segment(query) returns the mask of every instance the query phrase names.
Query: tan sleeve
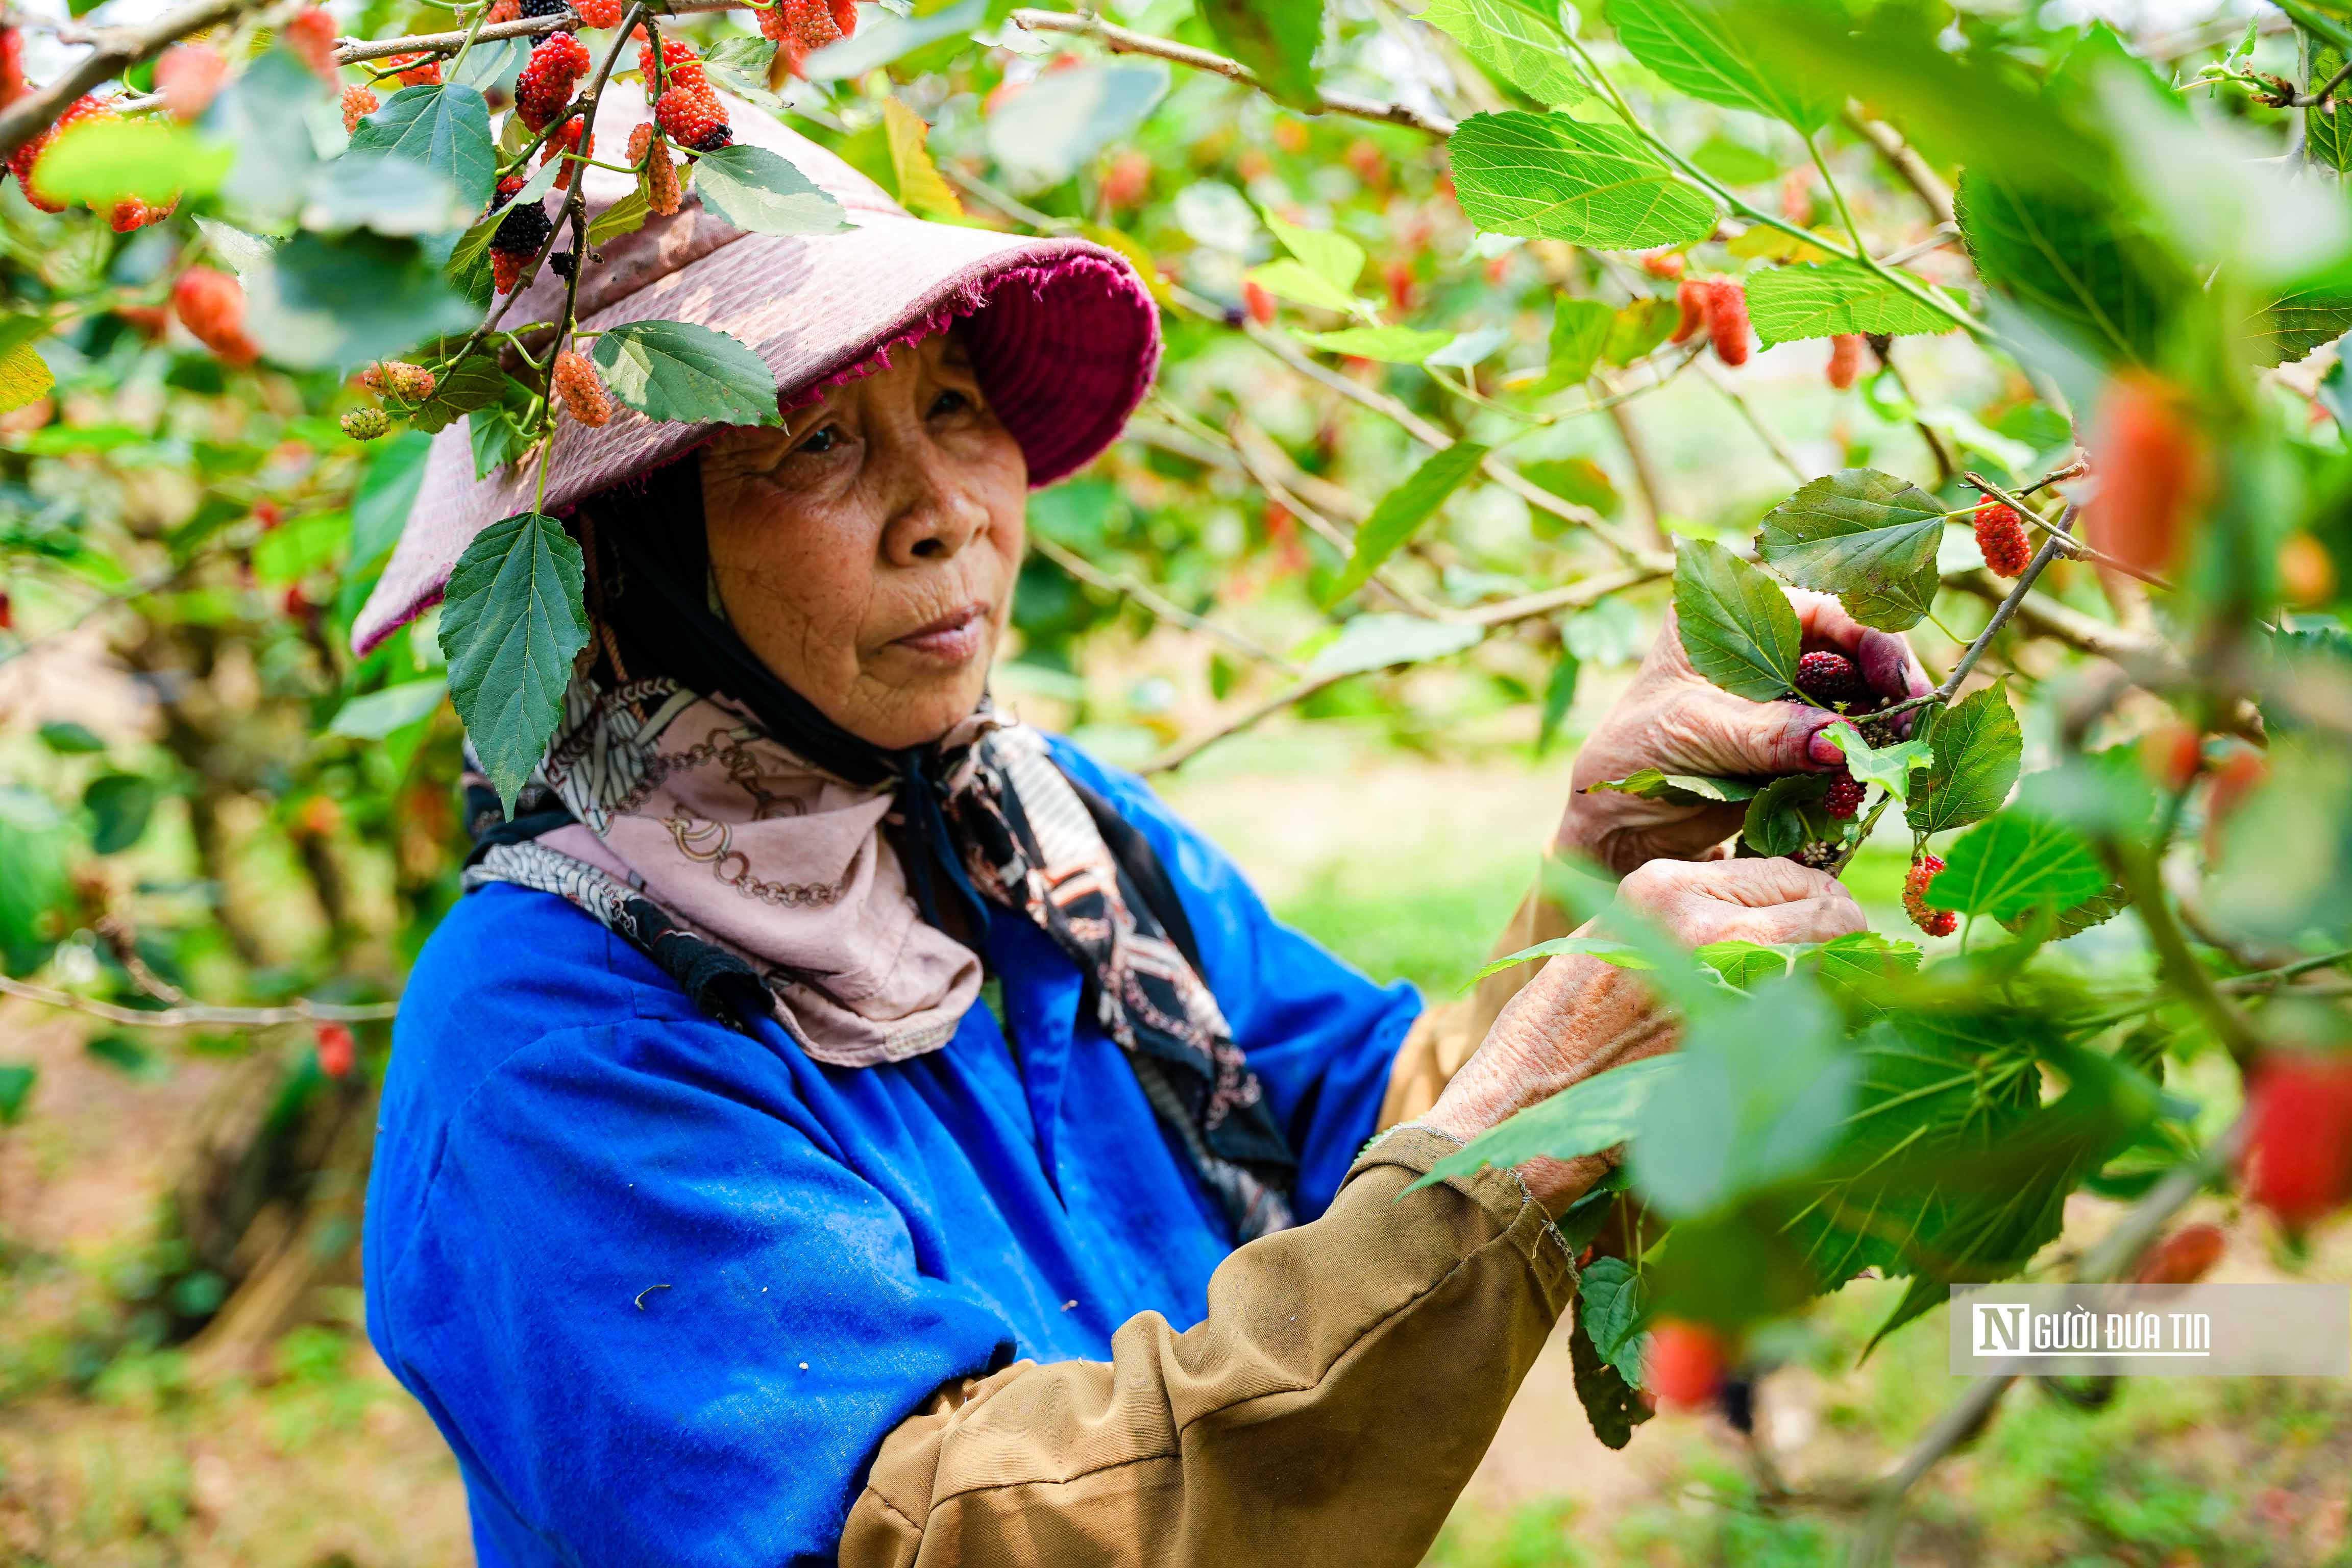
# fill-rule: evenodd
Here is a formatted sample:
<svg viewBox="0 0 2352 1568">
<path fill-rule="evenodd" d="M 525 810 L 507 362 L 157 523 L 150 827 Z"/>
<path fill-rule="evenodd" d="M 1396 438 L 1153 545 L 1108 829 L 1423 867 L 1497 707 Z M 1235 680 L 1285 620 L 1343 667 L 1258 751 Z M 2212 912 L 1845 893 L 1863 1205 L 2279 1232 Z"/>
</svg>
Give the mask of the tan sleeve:
<svg viewBox="0 0 2352 1568">
<path fill-rule="evenodd" d="M 1156 1313 L 1139 1314 L 1116 1331 L 1110 1363 L 1021 1363 L 944 1396 L 887 1436 L 840 1543 L 843 1568 L 1104 1564 L 1234 1568 L 1409 1568 L 1420 1562 L 1573 1289 L 1574 1271 L 1557 1230 L 1510 1172 L 1491 1169 L 1403 1195 L 1412 1180 L 1457 1145 L 1426 1128 L 1405 1127 L 1380 1139 L 1360 1156 L 1323 1217 L 1240 1247 L 1211 1277 L 1207 1318 L 1180 1335 Z"/>
<path fill-rule="evenodd" d="M 1544 967 L 1532 961 L 1502 970 L 1479 981 L 1470 994 L 1428 1007 L 1409 1031 L 1395 1058 L 1377 1125 L 1383 1129 L 1419 1118 L 1430 1110 L 1454 1073 L 1475 1050 L 1507 1003 Z M 1490 962 L 1541 942 L 1568 935 L 1573 928 L 1567 912 L 1531 888 L 1489 953 Z"/>
</svg>

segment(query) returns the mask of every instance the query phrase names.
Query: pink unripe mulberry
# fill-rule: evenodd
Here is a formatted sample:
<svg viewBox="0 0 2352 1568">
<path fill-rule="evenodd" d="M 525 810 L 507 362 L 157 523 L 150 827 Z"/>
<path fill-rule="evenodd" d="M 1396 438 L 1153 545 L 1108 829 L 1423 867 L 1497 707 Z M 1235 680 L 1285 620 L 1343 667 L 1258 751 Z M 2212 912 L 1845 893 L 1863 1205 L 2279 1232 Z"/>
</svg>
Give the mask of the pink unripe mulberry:
<svg viewBox="0 0 2352 1568">
<path fill-rule="evenodd" d="M 1856 380 L 1862 362 L 1864 340 L 1860 334 L 1837 334 L 1832 339 L 1826 378 L 1833 389 L 1843 391 L 1851 388 Z"/>
<path fill-rule="evenodd" d="M 1707 321 L 1713 347 L 1717 358 L 1727 366 L 1742 365 L 1749 356 L 1749 324 L 1748 304 L 1743 285 L 1735 279 L 1716 279 L 1707 280 Z"/>
<path fill-rule="evenodd" d="M 573 351 L 565 349 L 557 354 L 551 372 L 553 390 L 568 416 L 578 423 L 597 427 L 608 422 L 614 412 L 612 398 L 587 358 Z"/>
</svg>

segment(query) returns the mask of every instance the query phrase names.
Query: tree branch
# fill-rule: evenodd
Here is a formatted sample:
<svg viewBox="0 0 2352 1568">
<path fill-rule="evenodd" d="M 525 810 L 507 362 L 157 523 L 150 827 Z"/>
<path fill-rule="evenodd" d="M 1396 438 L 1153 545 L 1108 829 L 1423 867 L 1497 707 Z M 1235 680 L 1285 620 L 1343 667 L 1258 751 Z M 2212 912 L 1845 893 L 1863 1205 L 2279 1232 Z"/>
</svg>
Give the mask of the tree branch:
<svg viewBox="0 0 2352 1568">
<path fill-rule="evenodd" d="M 45 87 L 28 93 L 0 112 L 0 159 L 4 159 L 53 124 L 67 105 L 102 82 L 142 62 L 183 37 L 224 22 L 257 5 L 260 0 L 196 0 L 142 27 L 104 28 L 89 34 L 93 48 Z"/>
<path fill-rule="evenodd" d="M 1842 117 L 1848 127 L 1870 142 L 1929 209 L 1939 225 L 1957 226 L 1952 192 L 1892 125 L 1869 118 L 1858 105 L 1850 101 Z"/>
<path fill-rule="evenodd" d="M 1702 361 L 1701 370 L 1717 390 L 1731 402 L 1774 458 L 1801 486 L 1815 477 L 1805 469 L 1777 431 L 1763 419 L 1750 400 L 1720 366 L 1710 361 Z"/>
<path fill-rule="evenodd" d="M 1029 545 L 1074 577 L 1134 601 L 1160 619 L 1216 638 L 1247 657 L 1297 676 L 1303 668 L 1240 634 L 1186 611 L 1131 577 L 1103 572 L 1073 552 L 1033 531 L 1028 536 Z"/>
<path fill-rule="evenodd" d="M 1137 33 L 1089 15 L 1024 8 L 1013 11 L 1008 18 L 1015 25 L 1034 33 L 1064 33 L 1095 37 L 1113 53 L 1150 56 L 1226 78 L 1244 86 L 1264 90 L 1263 85 L 1249 68 L 1224 56 L 1165 38 Z M 1402 126 L 1440 137 L 1451 135 L 1454 122 L 1395 102 L 1376 101 L 1341 93 L 1323 92 L 1317 110 Z"/>
<path fill-rule="evenodd" d="M 246 1007 L 190 1005 L 152 1011 L 131 1008 L 0 975 L 0 994 L 44 1005 L 84 1014 L 118 1026 L 157 1028 L 220 1026 L 257 1027 L 299 1023 L 381 1021 L 394 1016 L 398 1002 L 356 1005 L 322 1004 L 305 999 L 277 1007 Z"/>
</svg>

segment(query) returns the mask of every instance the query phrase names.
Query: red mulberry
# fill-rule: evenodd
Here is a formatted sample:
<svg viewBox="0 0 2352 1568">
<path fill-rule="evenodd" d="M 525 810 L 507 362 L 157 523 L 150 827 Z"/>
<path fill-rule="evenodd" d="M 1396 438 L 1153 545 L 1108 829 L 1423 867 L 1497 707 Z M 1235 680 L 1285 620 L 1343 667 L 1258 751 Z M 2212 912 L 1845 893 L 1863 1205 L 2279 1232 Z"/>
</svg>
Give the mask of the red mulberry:
<svg viewBox="0 0 2352 1568">
<path fill-rule="evenodd" d="M 1977 507 L 1973 519 L 1976 540 L 1988 567 L 1999 576 L 2012 578 L 2020 576 L 2031 560 L 2032 551 L 2021 520 L 2016 510 L 2003 503 L 1989 500 Z"/>
<path fill-rule="evenodd" d="M 242 331 L 245 302 L 241 287 L 234 278 L 208 267 L 195 266 L 185 269 L 175 282 L 173 292 L 173 310 L 184 326 L 224 362 L 235 365 L 249 364 L 258 356 L 258 351 Z"/>
<path fill-rule="evenodd" d="M 677 211 L 682 200 L 682 189 L 667 142 L 658 135 L 653 123 L 645 122 L 634 129 L 629 144 L 629 163 L 643 168 L 649 209 L 656 216 L 670 216 Z"/>
<path fill-rule="evenodd" d="M 315 70 L 331 81 L 335 79 L 335 23 L 331 14 L 321 7 L 313 6 L 299 14 L 285 25 L 283 34 L 285 43 Z"/>
<path fill-rule="evenodd" d="M 1675 295 L 1680 316 L 1675 328 L 1668 342 L 1678 343 L 1685 342 L 1706 327 L 1710 294 L 1707 283 L 1699 279 L 1685 279 L 1680 283 Z"/>
<path fill-rule="evenodd" d="M 349 85 L 343 89 L 341 98 L 342 115 L 347 134 L 354 133 L 360 121 L 381 107 L 381 100 L 373 90 L 363 85 Z"/>
<path fill-rule="evenodd" d="M 1796 679 L 1799 690 L 1822 702 L 1847 701 L 1859 697 L 1864 689 L 1854 665 L 1846 656 L 1825 649 L 1802 654 L 1797 666 Z"/>
<path fill-rule="evenodd" d="M 573 8 L 586 26 L 598 28 L 610 28 L 617 26 L 622 18 L 625 7 L 622 0 L 573 0 Z"/>
<path fill-rule="evenodd" d="M 575 116 L 549 138 L 542 150 L 540 162 L 543 164 L 559 158 L 565 159 L 553 182 L 555 191 L 568 191 L 576 165 L 567 155 L 576 153 L 584 158 L 593 153 L 593 139 L 583 143 L 584 120 Z"/>
<path fill-rule="evenodd" d="M 1660 249 L 1643 254 L 1640 259 L 1643 270 L 1651 276 L 1664 280 L 1679 280 L 1684 275 L 1687 260 L 1683 253 L 1669 249 Z"/>
<path fill-rule="evenodd" d="M 2296 1230 L 2326 1216 L 2352 1195 L 2352 1054 L 2305 1052 L 2267 1054 L 2256 1066 L 2248 1091 L 2249 1134 L 2242 1172 L 2246 1195 Z"/>
<path fill-rule="evenodd" d="M 501 295 L 511 293 L 520 281 L 521 270 L 530 257 L 493 249 L 489 256 L 495 291 Z"/>
<path fill-rule="evenodd" d="M 1958 917 L 1955 911 L 1928 908 L 1924 898 L 1933 879 L 1945 869 L 1945 860 L 1932 853 L 1923 852 L 1914 859 L 1906 875 L 1902 901 L 1904 909 L 1916 926 L 1930 936 L 1949 936 L 1958 928 Z"/>
<path fill-rule="evenodd" d="M 380 62 L 381 68 L 396 73 L 397 79 L 402 86 L 438 85 L 443 80 L 439 58 L 422 54 L 407 54 L 390 57 Z"/>
<path fill-rule="evenodd" d="M 15 27 L 0 27 L 0 107 L 4 107 L 24 94 L 27 87 L 22 61 L 22 34 Z"/>
<path fill-rule="evenodd" d="M 1838 334 L 1832 337 L 1826 379 L 1833 389 L 1843 391 L 1851 388 L 1856 380 L 1862 362 L 1864 340 L 1860 334 Z"/>
<path fill-rule="evenodd" d="M 1726 366 L 1744 364 L 1749 356 L 1749 318 L 1744 286 L 1735 279 L 1716 279 L 1708 280 L 1707 322 L 1715 353 Z"/>
<path fill-rule="evenodd" d="M 485 18 L 485 26 L 494 26 L 520 19 L 522 14 L 520 0 L 495 0 Z"/>
<path fill-rule="evenodd" d="M 552 33 L 536 47 L 519 75 L 516 87 L 516 112 L 529 131 L 539 132 L 551 123 L 568 103 L 574 84 L 593 68 L 589 52 L 572 31 Z"/>
<path fill-rule="evenodd" d="M 673 88 L 660 95 L 654 105 L 656 120 L 664 134 L 676 144 L 694 152 L 711 152 L 729 144 L 732 136 L 723 110 L 711 94 L 692 92 L 682 88 Z"/>
<path fill-rule="evenodd" d="M 404 362 L 389 361 L 376 367 L 383 391 L 406 403 L 422 403 L 432 395 L 437 381 L 433 373 L 422 366 Z"/>
<path fill-rule="evenodd" d="M 1866 795 L 1867 786 L 1848 773 L 1841 773 L 1831 781 L 1824 801 L 1824 810 L 1831 818 L 1842 821 L 1853 820 Z"/>
<path fill-rule="evenodd" d="M 613 400 L 587 358 L 569 349 L 558 353 L 551 368 L 551 389 L 570 417 L 584 426 L 600 426 L 608 422 L 614 412 Z"/>
<path fill-rule="evenodd" d="M 218 50 L 208 46 L 184 42 L 171 46 L 156 60 L 153 78 L 155 86 L 174 119 L 190 121 L 201 116 L 211 103 L 227 72 L 227 60 Z"/>
<path fill-rule="evenodd" d="M 711 94 L 702 61 L 689 47 L 674 37 L 664 37 L 661 43 L 660 71 L 657 77 L 653 51 L 650 45 L 641 40 L 637 57 L 639 69 L 645 79 L 646 95 L 651 99 L 674 89 L 706 95 Z"/>
<path fill-rule="evenodd" d="M 67 204 L 40 188 L 37 167 L 55 138 L 68 127 L 86 119 L 116 119 L 114 111 L 95 97 L 85 94 L 68 106 L 50 127 L 18 148 L 8 163 L 29 203 L 43 211 L 52 213 L 64 212 Z"/>
<path fill-rule="evenodd" d="M 841 39 L 844 35 L 825 0 L 777 0 L 773 6 L 756 12 L 761 34 L 776 43 L 792 77 L 804 77 L 803 62 L 810 52 Z"/>
</svg>

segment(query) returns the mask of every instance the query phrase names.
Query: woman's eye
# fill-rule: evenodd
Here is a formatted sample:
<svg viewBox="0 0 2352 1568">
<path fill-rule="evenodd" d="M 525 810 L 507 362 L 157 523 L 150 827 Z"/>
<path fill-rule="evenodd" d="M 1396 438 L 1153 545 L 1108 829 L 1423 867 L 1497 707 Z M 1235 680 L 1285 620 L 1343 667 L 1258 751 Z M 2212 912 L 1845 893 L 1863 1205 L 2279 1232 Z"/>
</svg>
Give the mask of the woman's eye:
<svg viewBox="0 0 2352 1568">
<path fill-rule="evenodd" d="M 838 444 L 840 437 L 837 426 L 826 426 L 810 434 L 794 449 L 795 455 L 821 456 L 829 452 Z"/>
<path fill-rule="evenodd" d="M 929 416 L 936 417 L 968 411 L 972 405 L 972 400 L 963 392 L 951 389 L 941 393 L 936 397 L 929 410 Z"/>
</svg>

